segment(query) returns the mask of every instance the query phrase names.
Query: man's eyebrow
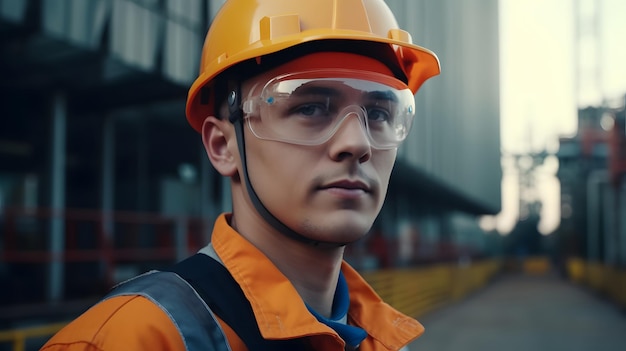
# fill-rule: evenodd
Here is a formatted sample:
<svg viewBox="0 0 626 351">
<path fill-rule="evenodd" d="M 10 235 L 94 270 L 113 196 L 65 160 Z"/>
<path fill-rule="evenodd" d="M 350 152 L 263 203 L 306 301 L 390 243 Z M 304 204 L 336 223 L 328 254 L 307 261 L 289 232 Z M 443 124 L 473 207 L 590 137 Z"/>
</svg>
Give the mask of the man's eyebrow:
<svg viewBox="0 0 626 351">
<path fill-rule="evenodd" d="M 387 91 L 378 91 L 368 92 L 364 94 L 364 97 L 368 99 L 375 100 L 386 100 L 396 102 L 398 102 L 398 98 L 396 94 L 389 90 L 385 90 Z"/>
<path fill-rule="evenodd" d="M 291 94 L 294 95 L 313 95 L 336 96 L 340 96 L 341 92 L 337 89 L 330 87 L 325 86 L 307 85 L 302 85 L 294 90 Z"/>
<path fill-rule="evenodd" d="M 295 89 L 290 95 L 296 96 L 313 95 L 319 95 L 331 97 L 340 97 L 344 95 L 341 89 L 338 89 L 334 87 L 328 86 L 309 84 L 311 85 L 304 84 Z M 365 92 L 362 96 L 366 99 L 371 100 L 379 100 L 397 102 L 399 101 L 398 97 L 393 91 L 389 90 L 378 90 L 376 91 Z"/>
</svg>

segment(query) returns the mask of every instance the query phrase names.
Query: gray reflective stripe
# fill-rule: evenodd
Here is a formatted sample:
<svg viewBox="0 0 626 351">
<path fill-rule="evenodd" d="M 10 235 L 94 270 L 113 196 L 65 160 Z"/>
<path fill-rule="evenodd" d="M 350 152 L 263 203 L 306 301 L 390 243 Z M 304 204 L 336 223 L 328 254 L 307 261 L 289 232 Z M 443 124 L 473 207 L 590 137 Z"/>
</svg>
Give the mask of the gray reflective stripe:
<svg viewBox="0 0 626 351">
<path fill-rule="evenodd" d="M 217 254 L 211 242 L 209 244 L 198 251 L 199 253 L 204 254 L 212 258 L 223 265 L 225 264 L 223 262 Z"/>
<path fill-rule="evenodd" d="M 150 271 L 116 286 L 103 300 L 117 296 L 130 295 L 140 295 L 150 300 L 162 309 L 169 317 L 180 333 L 186 350 L 191 351 L 231 351 L 217 319 L 196 291 L 183 279 L 175 273 L 168 272 Z"/>
</svg>

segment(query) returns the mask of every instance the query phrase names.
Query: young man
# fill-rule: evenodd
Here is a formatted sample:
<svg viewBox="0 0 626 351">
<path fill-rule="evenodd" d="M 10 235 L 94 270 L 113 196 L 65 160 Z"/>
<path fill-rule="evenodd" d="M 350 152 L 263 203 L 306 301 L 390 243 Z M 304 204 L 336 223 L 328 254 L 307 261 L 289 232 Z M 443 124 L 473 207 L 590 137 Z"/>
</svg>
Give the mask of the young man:
<svg viewBox="0 0 626 351">
<path fill-rule="evenodd" d="M 192 127 L 200 133 L 208 156 L 217 171 L 231 179 L 233 211 L 217 218 L 210 243 L 198 254 L 166 272 L 151 272 L 118 286 L 108 296 L 62 330 L 45 345 L 42 350 L 322 350 L 399 350 L 424 332 L 420 323 L 385 304 L 356 272 L 343 261 L 344 246 L 365 236 L 381 209 L 396 156 L 397 147 L 408 134 L 414 112 L 414 94 L 425 80 L 439 73 L 439 62 L 432 52 L 412 44 L 409 34 L 397 28 L 396 20 L 382 0 L 334 0 L 304 1 L 282 0 L 228 0 L 217 15 L 206 38 L 200 72 L 188 95 L 187 116 Z"/>
</svg>

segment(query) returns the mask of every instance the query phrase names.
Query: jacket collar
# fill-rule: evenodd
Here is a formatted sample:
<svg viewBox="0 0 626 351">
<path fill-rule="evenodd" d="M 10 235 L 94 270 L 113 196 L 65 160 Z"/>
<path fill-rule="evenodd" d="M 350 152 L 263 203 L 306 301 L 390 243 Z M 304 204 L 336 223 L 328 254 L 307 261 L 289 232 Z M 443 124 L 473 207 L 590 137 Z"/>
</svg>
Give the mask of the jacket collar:
<svg viewBox="0 0 626 351">
<path fill-rule="evenodd" d="M 332 329 L 320 322 L 310 313 L 305 304 L 291 283 L 273 264 L 265 255 L 227 224 L 230 216 L 223 213 L 216 221 L 211 241 L 216 253 L 238 283 L 252 306 L 261 333 L 265 339 L 286 339 L 318 335 L 329 335 L 339 340 L 338 336 Z M 384 302 L 355 270 L 344 261 L 342 265 L 342 272 L 345 277 L 350 294 L 350 307 L 348 313 L 349 322 L 367 331 L 369 336 L 391 349 L 397 349 L 421 335 L 425 329 L 420 323 L 394 309 Z"/>
</svg>

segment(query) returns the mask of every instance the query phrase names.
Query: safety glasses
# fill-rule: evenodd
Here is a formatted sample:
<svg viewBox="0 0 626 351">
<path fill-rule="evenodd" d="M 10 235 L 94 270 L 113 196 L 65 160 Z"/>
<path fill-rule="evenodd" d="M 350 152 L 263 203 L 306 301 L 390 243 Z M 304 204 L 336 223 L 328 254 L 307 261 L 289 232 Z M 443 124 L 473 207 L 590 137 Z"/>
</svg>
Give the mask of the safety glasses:
<svg viewBox="0 0 626 351">
<path fill-rule="evenodd" d="M 415 101 L 414 96 L 406 84 L 390 76 L 378 73 L 341 69 L 327 69 L 286 74 L 271 79 L 263 86 L 254 86 L 243 103 L 244 118 L 253 134 L 260 139 L 277 141 L 301 145 L 319 145 L 329 141 L 341 127 L 343 122 L 353 117 L 358 119 L 366 132 L 372 147 L 379 149 L 395 149 L 406 137 L 410 130 L 415 111 Z"/>
</svg>

